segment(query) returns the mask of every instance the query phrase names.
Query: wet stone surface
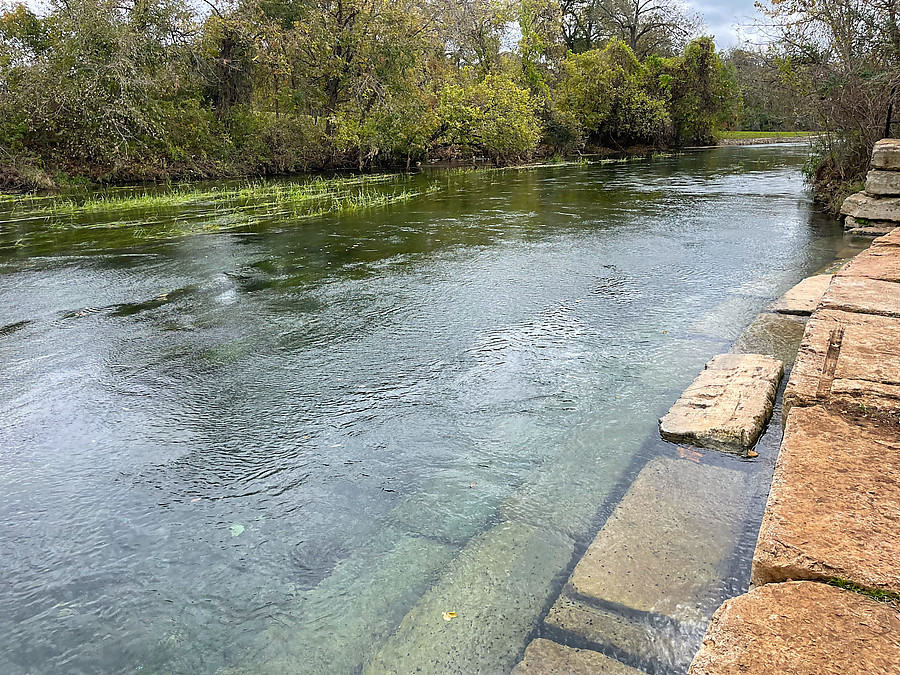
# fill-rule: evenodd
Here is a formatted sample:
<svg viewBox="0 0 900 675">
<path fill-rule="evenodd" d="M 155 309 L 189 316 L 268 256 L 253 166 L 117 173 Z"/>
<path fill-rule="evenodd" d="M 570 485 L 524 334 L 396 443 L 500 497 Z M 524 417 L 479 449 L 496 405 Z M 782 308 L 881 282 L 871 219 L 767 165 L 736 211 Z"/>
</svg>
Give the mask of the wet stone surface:
<svg viewBox="0 0 900 675">
<path fill-rule="evenodd" d="M 768 356 L 755 354 L 721 354 L 713 358 L 660 421 L 660 433 L 664 439 L 733 452 L 740 452 L 754 445 L 771 415 L 778 386 L 783 373 L 783 363 Z"/>
<path fill-rule="evenodd" d="M 816 309 L 833 276 L 825 274 L 808 277 L 789 290 L 771 306 L 771 310 L 779 313 L 801 315 L 809 315 Z"/>
<path fill-rule="evenodd" d="M 511 675 L 641 675 L 641 671 L 636 670 L 595 651 L 579 649 L 557 644 L 549 640 L 538 638 L 531 642 L 526 651 L 523 659 L 513 670 Z"/>
<path fill-rule="evenodd" d="M 791 366 L 796 358 L 805 328 L 806 317 L 766 312 L 760 314 L 731 347 L 731 352 L 741 354 L 761 354 L 770 356 L 784 363 L 785 367 Z"/>
<path fill-rule="evenodd" d="M 845 675 L 894 675 L 900 671 L 900 614 L 891 606 L 852 592 L 815 582 L 793 582 L 766 585 L 726 602 L 716 613 L 699 652 L 690 667 L 689 675 L 819 675 L 834 673 Z"/>
</svg>

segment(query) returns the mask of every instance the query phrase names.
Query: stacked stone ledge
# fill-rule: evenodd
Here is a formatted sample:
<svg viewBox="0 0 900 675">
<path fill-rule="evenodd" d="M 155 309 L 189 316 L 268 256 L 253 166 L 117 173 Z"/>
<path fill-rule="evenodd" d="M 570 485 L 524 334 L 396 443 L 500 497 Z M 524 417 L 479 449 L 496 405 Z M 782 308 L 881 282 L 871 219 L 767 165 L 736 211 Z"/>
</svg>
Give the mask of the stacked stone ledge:
<svg viewBox="0 0 900 675">
<path fill-rule="evenodd" d="M 900 674 L 900 544 L 897 536 L 900 531 L 900 230 L 893 230 L 838 271 L 809 321 L 784 396 L 785 432 L 752 564 L 751 592 L 728 601 L 716 612 L 688 675 L 751 675 L 766 673 L 869 675 Z M 900 140 L 880 141 L 874 156 L 866 192 L 848 199 L 847 212 L 860 205 L 870 210 L 856 212 L 882 216 L 893 228 L 900 219 L 900 196 L 873 196 L 900 192 Z"/>
<path fill-rule="evenodd" d="M 843 203 L 841 213 L 845 216 L 844 228 L 853 234 L 876 236 L 883 235 L 900 225 L 900 139 L 883 139 L 875 144 L 864 191 L 850 196 Z"/>
</svg>

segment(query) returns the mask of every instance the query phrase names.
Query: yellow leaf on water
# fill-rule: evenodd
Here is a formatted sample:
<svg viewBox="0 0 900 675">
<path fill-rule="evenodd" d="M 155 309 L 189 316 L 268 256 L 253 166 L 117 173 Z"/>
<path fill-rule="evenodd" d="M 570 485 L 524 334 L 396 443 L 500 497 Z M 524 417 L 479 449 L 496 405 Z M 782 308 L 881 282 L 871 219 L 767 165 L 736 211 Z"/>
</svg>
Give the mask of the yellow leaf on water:
<svg viewBox="0 0 900 675">
<path fill-rule="evenodd" d="M 448 622 L 457 617 L 457 613 L 455 611 L 452 611 L 448 612 L 444 612 L 443 615 L 443 619 Z"/>
</svg>

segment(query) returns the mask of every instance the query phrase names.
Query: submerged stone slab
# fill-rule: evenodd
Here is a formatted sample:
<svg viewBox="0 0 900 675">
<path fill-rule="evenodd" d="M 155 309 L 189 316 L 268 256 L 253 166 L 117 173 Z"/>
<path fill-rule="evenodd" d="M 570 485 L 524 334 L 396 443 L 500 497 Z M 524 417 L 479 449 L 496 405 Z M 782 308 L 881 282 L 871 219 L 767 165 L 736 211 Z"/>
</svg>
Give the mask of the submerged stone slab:
<svg viewBox="0 0 900 675">
<path fill-rule="evenodd" d="M 900 139 L 882 139 L 874 144 L 870 166 L 874 169 L 879 170 L 896 170 L 900 169 Z"/>
<path fill-rule="evenodd" d="M 884 196 L 893 196 L 900 195 L 900 171 L 882 170 L 874 169 L 868 172 L 865 185 L 865 191 L 871 195 Z"/>
<path fill-rule="evenodd" d="M 859 192 L 846 198 L 841 207 L 841 213 L 859 220 L 861 219 L 883 221 L 900 222 L 900 197 L 878 197 Z"/>
<path fill-rule="evenodd" d="M 678 459 L 659 458 L 647 464 L 576 566 L 569 580 L 569 586 L 577 595 L 686 621 L 698 621 L 708 617 L 717 604 L 715 598 L 735 541 L 744 523 L 744 507 L 741 497 L 745 489 L 744 474 L 732 470 Z"/>
<path fill-rule="evenodd" d="M 728 601 L 716 612 L 703 643 L 690 668 L 689 675 L 823 675 L 827 674 L 858 675 L 893 675 L 900 672 L 900 614 L 890 606 L 855 593 L 819 583 L 793 582 L 767 585 Z"/>
<path fill-rule="evenodd" d="M 752 354 L 720 354 L 712 359 L 659 423 L 661 436 L 667 440 L 740 453 L 755 443 L 771 415 L 778 385 L 783 373 L 783 363 L 766 355 Z"/>
<path fill-rule="evenodd" d="M 291 602 L 286 600 L 279 608 L 278 617 L 221 675 L 318 675 L 322 673 L 358 673 L 372 649 L 386 641 L 409 610 L 453 559 L 458 549 L 431 541 L 399 535 L 389 530 L 381 534 L 386 542 L 359 550 L 336 566 L 331 575 L 310 590 L 298 592 Z"/>
<path fill-rule="evenodd" d="M 895 282 L 900 282 L 900 246 L 877 244 L 873 243 L 871 247 L 855 256 L 850 262 L 838 271 L 836 276 L 854 276 L 871 278 Z"/>
<path fill-rule="evenodd" d="M 447 567 L 440 580 L 426 592 L 404 618 L 392 636 L 365 668 L 364 673 L 381 675 L 397 673 L 436 674 L 506 673 L 514 667 L 518 645 L 523 645 L 538 623 L 540 614 L 554 591 L 556 579 L 569 563 L 575 545 L 568 537 L 524 524 L 504 522 L 474 538 Z M 448 621 L 443 618 L 444 612 L 455 612 L 457 616 Z"/>
<path fill-rule="evenodd" d="M 837 578 L 867 589 L 900 592 L 900 423 L 883 416 L 867 416 L 857 411 L 849 413 L 837 408 L 794 408 L 789 415 L 768 501 L 753 560 L 751 579 L 757 585 L 793 579 L 826 580 Z"/>
<path fill-rule="evenodd" d="M 523 659 L 513 670 L 511 675 L 641 675 L 639 671 L 595 651 L 569 647 L 541 638 L 532 641 L 526 650 Z"/>
<path fill-rule="evenodd" d="M 658 458 L 647 464 L 583 556 L 545 620 L 545 629 L 554 636 L 596 644 L 630 654 L 643 656 L 670 669 L 686 669 L 698 646 L 708 619 L 718 605 L 734 547 L 744 526 L 745 476 L 740 472 L 685 460 Z"/>
<path fill-rule="evenodd" d="M 544 631 L 547 636 L 559 640 L 593 645 L 618 654 L 628 654 L 636 659 L 636 665 L 652 670 L 661 668 L 663 672 L 676 671 L 683 672 L 687 668 L 701 643 L 707 622 L 680 622 L 660 615 L 644 614 L 595 603 L 576 597 L 571 588 L 566 588 L 554 604 L 544 622 Z"/>
<path fill-rule="evenodd" d="M 788 291 L 772 305 L 771 309 L 776 312 L 785 314 L 810 315 L 816 308 L 831 281 L 832 275 L 824 274 L 809 277 L 801 281 Z"/>
<path fill-rule="evenodd" d="M 754 321 L 734 343 L 730 351 L 739 354 L 764 354 L 783 362 L 787 366 L 793 364 L 801 342 L 805 327 L 805 317 L 767 312 L 759 314 Z"/>
<path fill-rule="evenodd" d="M 827 309 L 816 311 L 809 321 L 784 395 L 783 412 L 785 418 L 793 406 L 811 406 L 826 402 L 884 410 L 900 410 L 900 319 L 889 317 Z"/>
<path fill-rule="evenodd" d="M 863 277 L 836 277 L 822 298 L 821 308 L 894 317 L 900 317 L 900 283 L 889 282 Z"/>
</svg>

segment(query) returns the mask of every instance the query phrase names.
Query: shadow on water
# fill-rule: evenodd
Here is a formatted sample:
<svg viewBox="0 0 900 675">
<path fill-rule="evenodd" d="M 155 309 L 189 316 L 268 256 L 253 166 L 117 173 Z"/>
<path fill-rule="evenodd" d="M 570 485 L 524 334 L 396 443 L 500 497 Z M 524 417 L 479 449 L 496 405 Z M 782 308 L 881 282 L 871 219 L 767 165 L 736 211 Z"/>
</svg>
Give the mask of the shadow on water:
<svg viewBox="0 0 900 675">
<path fill-rule="evenodd" d="M 518 658 L 529 635 L 538 633 L 572 566 L 646 462 L 674 451 L 655 439 L 656 419 L 713 354 L 726 350 L 761 310 L 792 284 L 848 252 L 838 225 L 814 211 L 799 173 L 803 147 L 725 148 L 641 161 L 412 177 L 408 185 L 441 190 L 385 206 L 293 221 L 284 217 L 249 222 L 233 231 L 164 238 L 135 237 L 134 228 L 65 228 L 0 214 L 0 480 L 0 556 L 8 583 L 0 589 L 0 671 L 5 673 L 238 672 L 504 672 Z M 722 596 L 746 586 L 745 568 L 737 565 L 717 583 Z M 761 492 L 772 458 L 767 449 L 752 472 Z M 665 659 L 652 651 L 627 657 L 647 668 Z M 734 558 L 747 558 L 747 533 Z"/>
</svg>

